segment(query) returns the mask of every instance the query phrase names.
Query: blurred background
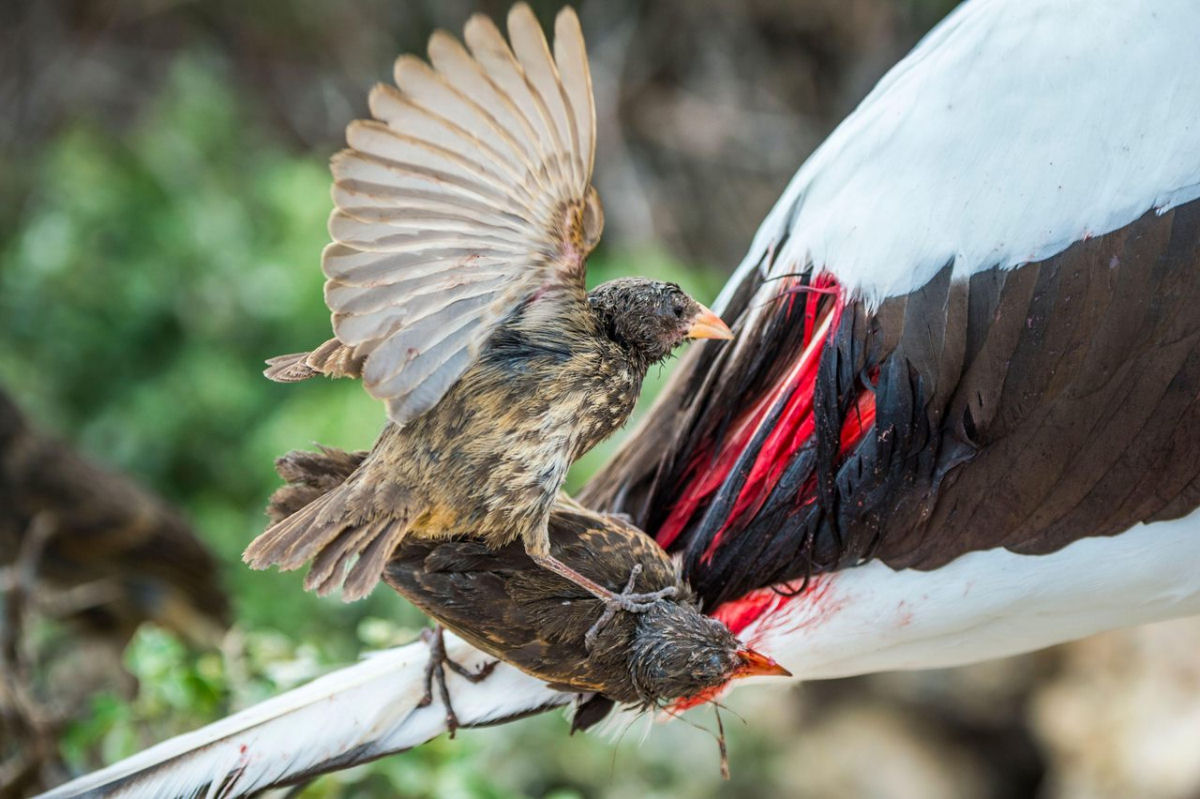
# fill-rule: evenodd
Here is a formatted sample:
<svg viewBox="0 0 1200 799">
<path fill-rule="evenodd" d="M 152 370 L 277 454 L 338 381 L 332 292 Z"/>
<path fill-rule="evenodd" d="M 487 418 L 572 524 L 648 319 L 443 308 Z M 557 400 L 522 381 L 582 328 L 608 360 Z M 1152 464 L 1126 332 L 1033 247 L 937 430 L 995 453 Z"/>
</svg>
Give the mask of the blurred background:
<svg viewBox="0 0 1200 799">
<path fill-rule="evenodd" d="M 419 51 L 435 26 L 457 31 L 474 10 L 502 18 L 508 0 L 291 0 L 249 4 L 227 0 L 5 0 L 0 9 L 0 467 L 0 796 L 22 796 L 213 720 L 377 648 L 410 641 L 424 620 L 386 588 L 351 606 L 303 593 L 299 574 L 251 573 L 240 564 L 240 550 L 263 526 L 262 506 L 275 484 L 273 457 L 316 442 L 357 449 L 372 443 L 382 412 L 354 383 L 325 381 L 282 387 L 259 377 L 263 358 L 317 344 L 329 333 L 318 265 L 330 204 L 326 163 L 349 120 L 366 115 L 366 93 L 401 51 Z M 728 719 L 732 780 L 721 781 L 711 711 L 694 711 L 686 723 L 570 738 L 559 714 L 474 732 L 313 782 L 302 797 L 741 797 L 1200 797 L 1200 621 L 1190 620 L 1119 632 L 1022 658 L 951 671 L 877 676 L 734 694 Z M 955 4 L 948 0 L 585 0 L 578 6 L 590 49 L 601 127 L 596 172 L 608 219 L 604 243 L 589 265 L 590 281 L 637 273 L 675 280 L 710 301 L 795 169 L 886 69 Z M 577 464 L 570 483 L 578 487 L 612 449 L 608 444 Z M 547 24 L 559 4 L 532 3 Z"/>
</svg>

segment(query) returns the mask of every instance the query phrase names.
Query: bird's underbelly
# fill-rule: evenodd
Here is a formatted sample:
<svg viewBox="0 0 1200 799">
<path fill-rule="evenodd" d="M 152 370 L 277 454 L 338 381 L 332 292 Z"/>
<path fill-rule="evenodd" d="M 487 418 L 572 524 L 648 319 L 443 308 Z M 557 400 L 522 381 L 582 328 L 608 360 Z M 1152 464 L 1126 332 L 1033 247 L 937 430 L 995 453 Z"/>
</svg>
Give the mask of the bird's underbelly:
<svg viewBox="0 0 1200 799">
<path fill-rule="evenodd" d="M 573 461 L 624 423 L 632 406 L 587 387 L 547 398 L 544 391 L 517 386 L 500 397 L 472 396 L 466 402 L 445 401 L 415 424 L 395 430 L 398 468 L 392 479 L 401 481 L 420 511 L 411 522 L 411 531 L 426 538 L 466 534 L 483 539 L 493 546 L 501 546 L 522 537 L 528 547 L 537 540 L 545 544 L 548 513 Z"/>
<path fill-rule="evenodd" d="M 549 509 L 570 465 L 570 443 L 560 434 L 545 431 L 545 435 L 526 438 L 506 436 L 483 435 L 465 446 L 453 445 L 416 460 L 423 466 L 413 482 L 426 488 L 425 496 L 417 501 L 425 508 L 413 522 L 413 531 L 429 538 L 468 535 L 484 539 L 493 546 L 502 546 L 519 537 L 529 540 L 545 532 Z"/>
</svg>

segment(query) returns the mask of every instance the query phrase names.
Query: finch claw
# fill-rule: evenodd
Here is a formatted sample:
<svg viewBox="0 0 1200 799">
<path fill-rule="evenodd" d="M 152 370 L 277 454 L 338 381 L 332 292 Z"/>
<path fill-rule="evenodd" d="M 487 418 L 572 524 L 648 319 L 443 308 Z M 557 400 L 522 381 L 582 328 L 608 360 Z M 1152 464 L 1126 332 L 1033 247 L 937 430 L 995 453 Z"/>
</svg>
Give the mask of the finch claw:
<svg viewBox="0 0 1200 799">
<path fill-rule="evenodd" d="M 669 586 L 649 593 L 633 593 L 637 577 L 644 571 L 641 563 L 634 564 L 624 590 L 619 594 L 582 575 L 553 556 L 530 553 L 530 557 L 542 567 L 574 583 L 589 592 L 604 604 L 604 610 L 598 620 L 584 635 L 585 648 L 590 652 L 593 648 L 600 630 L 620 611 L 639 613 L 648 611 L 660 601 L 676 595 L 678 591 L 677 586 Z"/>
<path fill-rule="evenodd" d="M 637 578 L 644 569 L 639 562 L 632 569 L 624 590 L 619 594 L 609 593 L 608 597 L 600 597 L 605 605 L 605 609 L 597 621 L 589 628 L 584 637 L 585 647 L 589 652 L 593 649 L 599 633 L 615 616 L 618 611 L 633 613 L 641 613 L 649 610 L 662 600 L 676 595 L 678 591 L 677 586 L 668 586 L 653 592 L 634 593 L 633 589 Z"/>
<path fill-rule="evenodd" d="M 450 658 L 446 652 L 444 638 L 444 629 L 440 624 L 431 629 L 427 628 L 421 631 L 421 640 L 427 644 L 430 650 L 429 659 L 425 668 L 425 693 L 416 706 L 422 708 L 432 704 L 435 684 L 446 711 L 446 724 L 450 739 L 454 738 L 456 731 L 461 725 L 453 707 L 446 682 L 445 668 L 449 667 L 455 673 L 473 683 L 481 682 L 492 673 L 499 661 L 491 661 L 480 667 L 478 671 L 471 671 Z"/>
</svg>

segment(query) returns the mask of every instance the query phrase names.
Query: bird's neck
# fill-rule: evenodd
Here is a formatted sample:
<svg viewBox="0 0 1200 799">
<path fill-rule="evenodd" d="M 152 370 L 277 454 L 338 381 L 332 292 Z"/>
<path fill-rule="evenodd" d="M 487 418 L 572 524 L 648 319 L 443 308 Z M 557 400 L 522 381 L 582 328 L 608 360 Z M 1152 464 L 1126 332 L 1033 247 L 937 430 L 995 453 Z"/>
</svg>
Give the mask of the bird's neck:
<svg viewBox="0 0 1200 799">
<path fill-rule="evenodd" d="M 594 325 L 595 335 L 600 337 L 617 352 L 630 373 L 634 377 L 639 388 L 650 367 L 665 360 L 665 356 L 659 357 L 634 341 L 628 339 L 621 335 L 619 327 L 605 310 L 592 306 L 590 310 L 590 321 Z"/>
<path fill-rule="evenodd" d="M 650 367 L 655 363 L 659 363 L 662 359 L 655 361 L 644 353 L 632 348 L 622 346 L 621 350 L 628 365 L 628 369 L 635 383 L 636 387 L 639 391 L 646 375 Z"/>
</svg>

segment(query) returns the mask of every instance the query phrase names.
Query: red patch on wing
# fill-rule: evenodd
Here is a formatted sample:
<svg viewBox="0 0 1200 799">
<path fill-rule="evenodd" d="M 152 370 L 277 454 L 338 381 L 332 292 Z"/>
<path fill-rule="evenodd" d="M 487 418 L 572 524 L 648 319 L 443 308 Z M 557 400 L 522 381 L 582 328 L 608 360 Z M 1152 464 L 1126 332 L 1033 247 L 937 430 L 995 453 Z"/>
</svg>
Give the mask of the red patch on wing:
<svg viewBox="0 0 1200 799">
<path fill-rule="evenodd" d="M 727 533 L 739 519 L 751 518 L 760 510 L 797 452 L 806 445 L 815 445 L 816 421 L 813 410 L 813 398 L 822 353 L 837 329 L 846 300 L 831 275 L 820 274 L 807 286 L 787 286 L 780 291 L 786 303 L 781 312 L 792 316 L 799 296 L 803 296 L 804 344 L 778 383 L 754 402 L 732 425 L 714 457 L 710 449 L 702 448 L 693 457 L 688 474 L 692 477 L 656 534 L 656 541 L 665 548 L 675 542 L 702 506 L 709 502 L 728 478 L 736 462 L 780 402 L 785 404 L 758 452 L 727 518 L 713 537 L 702 558 L 710 561 Z M 844 422 L 840 438 L 842 455 L 853 449 L 872 426 L 875 418 L 874 393 L 863 389 Z M 797 507 L 816 501 L 816 480 L 809 480 L 799 491 Z M 833 301 L 821 301 L 832 295 Z"/>
</svg>

